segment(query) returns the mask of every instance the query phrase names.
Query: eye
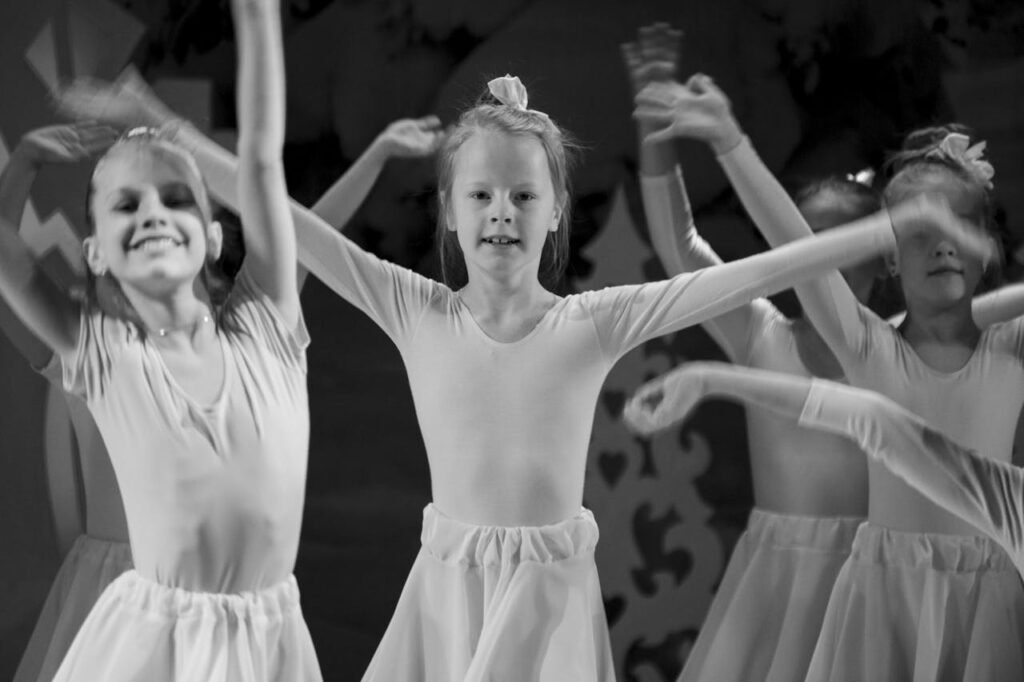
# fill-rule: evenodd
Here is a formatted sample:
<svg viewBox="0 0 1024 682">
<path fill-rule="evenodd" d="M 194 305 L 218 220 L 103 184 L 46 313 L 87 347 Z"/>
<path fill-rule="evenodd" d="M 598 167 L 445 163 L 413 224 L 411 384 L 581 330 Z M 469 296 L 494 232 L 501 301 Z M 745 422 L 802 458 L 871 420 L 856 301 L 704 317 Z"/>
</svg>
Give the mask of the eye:
<svg viewBox="0 0 1024 682">
<path fill-rule="evenodd" d="M 516 201 L 525 202 L 531 201 L 536 199 L 538 197 L 536 195 L 530 192 L 523 191 L 516 193 L 515 198 Z"/>
<path fill-rule="evenodd" d="M 166 193 L 162 198 L 164 205 L 169 208 L 189 207 L 195 204 L 195 200 L 190 191 L 182 189 L 183 190 L 173 190 Z"/>
<path fill-rule="evenodd" d="M 118 201 L 113 205 L 112 210 L 118 213 L 131 213 L 136 211 L 138 207 L 138 202 L 133 199 L 123 199 Z"/>
<path fill-rule="evenodd" d="M 482 190 L 477 190 L 470 192 L 469 196 L 471 199 L 484 201 L 490 198 L 490 194 Z"/>
</svg>

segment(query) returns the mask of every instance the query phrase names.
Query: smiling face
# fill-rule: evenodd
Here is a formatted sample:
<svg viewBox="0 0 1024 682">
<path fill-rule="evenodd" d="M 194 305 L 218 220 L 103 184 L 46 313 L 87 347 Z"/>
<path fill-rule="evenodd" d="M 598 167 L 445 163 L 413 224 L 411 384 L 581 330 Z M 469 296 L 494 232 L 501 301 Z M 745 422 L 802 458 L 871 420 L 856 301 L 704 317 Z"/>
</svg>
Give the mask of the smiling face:
<svg viewBox="0 0 1024 682">
<path fill-rule="evenodd" d="M 983 263 L 978 258 L 960 252 L 955 245 L 936 230 L 918 234 L 899 243 L 898 271 L 908 310 L 922 305 L 933 310 L 942 310 L 973 297 L 984 273 Z M 906 198 L 923 193 L 941 194 L 949 203 L 951 210 L 960 217 L 979 226 L 984 223 L 984 209 L 977 190 L 941 168 L 915 177 L 913 181 L 899 188 L 899 193 L 892 193 L 891 198 Z"/>
<path fill-rule="evenodd" d="M 107 271 L 122 285 L 155 297 L 184 285 L 192 285 L 208 258 L 215 259 L 221 246 L 218 225 L 209 221 L 207 212 L 201 202 L 206 199 L 200 180 L 181 151 L 163 143 L 151 141 L 139 142 L 128 141 L 117 146 L 102 160 L 93 177 L 90 208 L 95 232 L 85 243 L 87 260 L 94 273 L 101 274 Z"/>
<path fill-rule="evenodd" d="M 474 272 L 494 276 L 505 276 L 526 271 L 537 275 L 545 242 L 549 234 L 558 230 L 560 213 L 546 153 L 539 139 L 531 135 L 519 135 L 483 130 L 474 133 L 461 146 L 455 155 L 451 190 L 446 208 L 448 229 L 456 231 L 470 277 Z"/>
</svg>

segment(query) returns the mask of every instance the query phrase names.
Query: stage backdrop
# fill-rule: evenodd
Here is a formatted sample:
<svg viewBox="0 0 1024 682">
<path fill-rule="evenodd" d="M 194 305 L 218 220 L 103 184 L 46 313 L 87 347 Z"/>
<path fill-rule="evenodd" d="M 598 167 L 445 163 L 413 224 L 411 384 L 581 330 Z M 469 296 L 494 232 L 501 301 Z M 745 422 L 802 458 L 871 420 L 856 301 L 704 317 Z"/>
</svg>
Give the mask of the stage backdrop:
<svg viewBox="0 0 1024 682">
<path fill-rule="evenodd" d="M 283 0 L 288 72 L 288 178 L 293 197 L 311 204 L 392 119 L 436 113 L 449 123 L 495 74 L 515 73 L 530 87 L 531 103 L 573 131 L 586 147 L 575 182 L 573 250 L 564 292 L 664 277 L 649 246 L 635 178 L 636 152 L 629 88 L 617 47 L 645 23 L 662 19 L 686 30 L 681 72 L 706 71 L 725 88 L 744 127 L 769 166 L 789 182 L 877 163 L 903 132 L 919 124 L 959 118 L 989 139 L 998 195 L 1011 226 L 1024 215 L 1024 148 L 1021 126 L 1024 13 L 1013 0 L 968 2 L 748 0 L 684 3 L 673 0 L 334 0 Z M 751 505 L 747 442 L 740 408 L 709 402 L 686 425 L 651 441 L 631 437 L 618 419 L 624 399 L 639 383 L 685 360 L 723 357 L 701 330 L 692 329 L 650 343 L 625 357 L 611 373 L 596 408 L 585 495 L 601 526 L 598 560 L 619 676 L 625 680 L 673 680 L 687 655 Z M 305 610 L 328 681 L 358 679 L 383 632 L 417 548 L 421 510 L 429 499 L 429 475 L 401 360 L 384 333 L 314 280 L 302 296 L 313 343 L 309 354 L 312 432 L 307 503 L 297 569 Z M 55 121 L 48 95 L 61 80 L 85 75 L 109 78 L 131 63 L 179 110 L 227 145 L 232 141 L 234 50 L 227 0 L 36 0 L 1 3 L 0 17 L 0 166 L 25 131 Z M 60 466 L 74 445 L 59 403 L 8 342 L 0 341 L 0 680 L 10 677 L 72 529 L 62 522 L 69 501 Z M 347 232 L 383 257 L 432 275 L 433 171 L 429 162 L 393 162 Z M 44 172 L 21 231 L 57 275 L 70 278 L 78 271 L 87 168 Z M 762 249 L 710 153 L 696 144 L 678 145 L 700 228 L 725 260 Z"/>
</svg>

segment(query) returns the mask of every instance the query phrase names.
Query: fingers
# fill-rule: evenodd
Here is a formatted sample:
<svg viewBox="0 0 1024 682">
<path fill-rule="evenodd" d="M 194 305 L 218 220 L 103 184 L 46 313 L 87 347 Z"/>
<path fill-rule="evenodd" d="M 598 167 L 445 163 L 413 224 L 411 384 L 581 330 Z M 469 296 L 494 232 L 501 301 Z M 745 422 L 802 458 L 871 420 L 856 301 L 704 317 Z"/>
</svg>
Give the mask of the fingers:
<svg viewBox="0 0 1024 682">
<path fill-rule="evenodd" d="M 628 69 L 632 72 L 638 71 L 643 65 L 643 61 L 638 43 L 634 42 L 627 42 L 620 46 L 623 57 Z"/>
<path fill-rule="evenodd" d="M 650 435 L 658 430 L 658 425 L 649 411 L 644 408 L 641 396 L 637 394 L 627 402 L 623 412 L 623 418 L 628 427 L 634 432 L 641 435 Z"/>
<path fill-rule="evenodd" d="M 678 97 L 680 86 L 678 84 L 666 83 L 650 83 L 643 88 L 636 96 L 635 101 L 638 106 L 647 106 L 671 108 Z"/>
<path fill-rule="evenodd" d="M 674 126 L 670 125 L 648 134 L 644 137 L 643 142 L 644 144 L 653 145 L 666 143 L 671 141 L 677 136 Z"/>
<path fill-rule="evenodd" d="M 120 135 L 118 131 L 109 126 L 89 122 L 77 125 L 78 143 L 81 151 L 86 155 L 92 155 L 106 150 L 119 139 Z"/>
<path fill-rule="evenodd" d="M 442 125 L 441 119 L 435 115 L 428 115 L 415 120 L 416 125 L 420 128 L 425 130 L 434 131 L 441 129 Z"/>
</svg>

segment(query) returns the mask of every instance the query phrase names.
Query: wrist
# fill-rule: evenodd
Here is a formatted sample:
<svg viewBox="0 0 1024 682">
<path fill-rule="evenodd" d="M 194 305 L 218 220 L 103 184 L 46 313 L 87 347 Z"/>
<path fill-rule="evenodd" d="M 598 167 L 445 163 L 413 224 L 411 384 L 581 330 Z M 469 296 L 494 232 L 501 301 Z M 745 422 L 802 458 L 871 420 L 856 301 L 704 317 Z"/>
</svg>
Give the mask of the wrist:
<svg viewBox="0 0 1024 682">
<path fill-rule="evenodd" d="M 722 128 L 716 132 L 710 141 L 713 150 L 716 156 L 722 156 L 727 154 L 737 148 L 743 140 L 744 136 L 742 131 L 733 119 L 730 118 Z"/>
<path fill-rule="evenodd" d="M 367 161 L 382 166 L 395 154 L 395 147 L 391 141 L 383 133 L 377 136 L 366 150 L 364 154 Z"/>
</svg>

